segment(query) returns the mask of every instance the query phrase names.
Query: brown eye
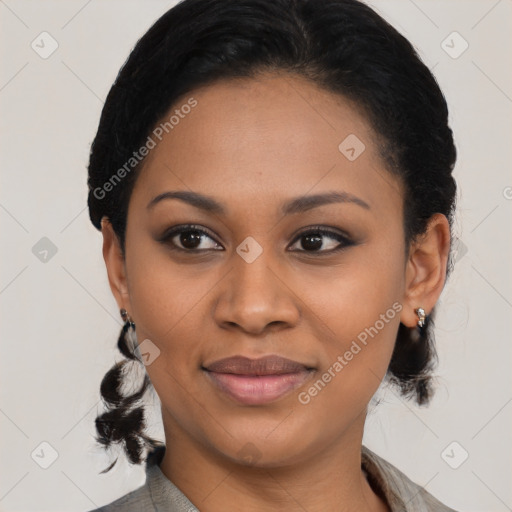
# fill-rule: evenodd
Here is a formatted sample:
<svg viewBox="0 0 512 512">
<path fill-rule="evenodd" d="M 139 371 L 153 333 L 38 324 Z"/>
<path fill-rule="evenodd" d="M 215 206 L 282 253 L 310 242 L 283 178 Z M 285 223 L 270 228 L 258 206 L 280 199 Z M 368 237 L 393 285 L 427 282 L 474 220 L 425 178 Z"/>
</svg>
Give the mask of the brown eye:
<svg viewBox="0 0 512 512">
<path fill-rule="evenodd" d="M 340 233 L 324 229 L 319 227 L 302 232 L 296 239 L 300 246 L 299 252 L 324 253 L 329 253 L 338 251 L 348 246 L 353 245 L 353 242 L 346 236 Z"/>
<path fill-rule="evenodd" d="M 177 238 L 182 247 L 186 249 L 196 249 L 201 242 L 202 236 L 201 232 L 197 231 L 183 231 L 173 238 Z"/>
<path fill-rule="evenodd" d="M 195 226 L 192 225 L 188 226 L 183 226 L 175 227 L 165 233 L 159 240 L 160 242 L 168 244 L 173 249 L 189 252 L 200 252 L 210 250 L 223 250 L 219 244 L 213 239 L 208 232 Z"/>
</svg>

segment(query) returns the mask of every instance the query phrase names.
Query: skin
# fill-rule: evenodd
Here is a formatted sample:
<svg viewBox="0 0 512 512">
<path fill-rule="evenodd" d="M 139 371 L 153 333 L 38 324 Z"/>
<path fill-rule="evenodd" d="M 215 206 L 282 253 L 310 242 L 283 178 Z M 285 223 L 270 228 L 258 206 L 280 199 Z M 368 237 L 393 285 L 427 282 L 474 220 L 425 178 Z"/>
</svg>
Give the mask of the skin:
<svg viewBox="0 0 512 512">
<path fill-rule="evenodd" d="M 386 374 L 400 321 L 413 328 L 419 320 L 414 310 L 420 306 L 430 313 L 444 286 L 450 239 L 448 220 L 440 213 L 432 217 L 427 233 L 405 252 L 401 183 L 388 172 L 377 148 L 379 141 L 365 117 L 345 98 L 322 90 L 305 79 L 283 73 L 267 73 L 255 78 L 223 81 L 195 90 L 172 108 L 178 108 L 192 95 L 199 103 L 148 155 L 134 188 L 128 208 L 125 258 L 108 219 L 102 220 L 103 252 L 111 288 L 119 307 L 127 310 L 136 324 L 138 343 L 149 338 L 161 353 L 146 369 L 161 401 L 167 450 L 160 468 L 201 511 L 239 510 L 244 511 L 385 511 L 390 509 L 371 488 L 361 470 L 361 446 L 367 405 Z M 211 385 L 200 366 L 234 354 L 254 358 L 274 353 L 316 368 L 304 386 L 269 404 L 252 406 L 238 404 Z M 397 301 L 403 308 L 306 406 L 298 402 L 298 395 L 319 379 L 365 328 L 371 326 Z M 354 202 L 333 203 L 285 216 L 278 210 L 287 199 L 330 191 L 346 192 L 368 203 L 369 210 Z M 195 245 L 202 254 L 173 251 L 171 239 L 164 243 L 157 241 L 169 227 L 193 223 L 208 231 Z M 147 205 L 159 193 L 178 190 L 194 191 L 213 197 L 225 207 L 226 214 L 210 214 L 180 200 L 163 200 L 148 210 Z M 316 225 L 349 234 L 354 243 L 337 252 L 327 253 L 341 244 L 325 234 L 321 248 L 312 250 L 298 231 Z M 350 134 L 355 134 L 367 147 L 355 161 L 349 161 L 337 147 Z M 249 235 L 264 249 L 261 255 L 250 264 L 235 251 Z M 171 238 L 180 247 L 179 235 Z"/>
</svg>

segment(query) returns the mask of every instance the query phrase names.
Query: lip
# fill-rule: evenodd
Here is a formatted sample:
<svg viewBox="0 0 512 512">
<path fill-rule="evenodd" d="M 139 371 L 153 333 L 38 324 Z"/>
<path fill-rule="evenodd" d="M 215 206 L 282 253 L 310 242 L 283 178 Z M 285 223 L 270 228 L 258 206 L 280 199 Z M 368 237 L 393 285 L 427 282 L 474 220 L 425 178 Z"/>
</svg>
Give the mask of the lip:
<svg viewBox="0 0 512 512">
<path fill-rule="evenodd" d="M 240 356 L 231 357 L 219 360 L 202 368 L 212 384 L 219 390 L 238 402 L 247 405 L 259 405 L 268 403 L 278 400 L 299 387 L 310 377 L 314 369 L 303 364 L 277 355 L 271 355 L 256 359 Z"/>
</svg>

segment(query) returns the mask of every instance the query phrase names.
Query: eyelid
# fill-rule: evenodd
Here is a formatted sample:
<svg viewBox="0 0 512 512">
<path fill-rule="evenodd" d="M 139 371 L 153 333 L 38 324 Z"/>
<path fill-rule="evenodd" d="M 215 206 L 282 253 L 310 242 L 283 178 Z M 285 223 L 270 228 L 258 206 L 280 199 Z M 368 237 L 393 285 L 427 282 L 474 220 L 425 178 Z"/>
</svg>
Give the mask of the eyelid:
<svg viewBox="0 0 512 512">
<path fill-rule="evenodd" d="M 299 232 L 295 236 L 294 240 L 296 240 L 298 237 L 310 232 L 317 232 L 323 234 L 330 234 L 345 238 L 347 241 L 351 241 L 353 237 L 346 232 L 338 228 L 321 225 L 311 225 L 300 229 Z"/>
</svg>

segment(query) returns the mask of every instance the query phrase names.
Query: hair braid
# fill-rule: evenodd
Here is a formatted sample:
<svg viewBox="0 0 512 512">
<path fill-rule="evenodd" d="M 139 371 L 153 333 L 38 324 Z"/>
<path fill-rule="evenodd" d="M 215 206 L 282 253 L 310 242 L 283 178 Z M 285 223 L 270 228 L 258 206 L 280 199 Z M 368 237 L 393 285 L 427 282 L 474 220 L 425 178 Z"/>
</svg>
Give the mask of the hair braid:
<svg viewBox="0 0 512 512">
<path fill-rule="evenodd" d="M 127 364 L 131 361 L 138 360 L 137 356 L 128 348 L 126 339 L 130 323 L 125 323 L 120 334 L 117 345 L 120 351 L 127 359 L 116 363 L 103 377 L 100 387 L 100 395 L 108 410 L 97 416 L 95 422 L 97 433 L 95 440 L 107 449 L 112 444 L 121 444 L 131 464 L 140 464 L 143 460 L 142 454 L 144 447 L 153 447 L 162 446 L 162 443 L 148 436 L 144 432 L 146 425 L 143 405 L 136 406 L 142 400 L 145 393 L 152 384 L 146 372 L 142 384 L 134 393 L 124 395 L 121 390 L 126 373 Z M 112 464 L 100 472 L 104 473 L 110 471 L 119 459 L 116 459 Z"/>
</svg>

